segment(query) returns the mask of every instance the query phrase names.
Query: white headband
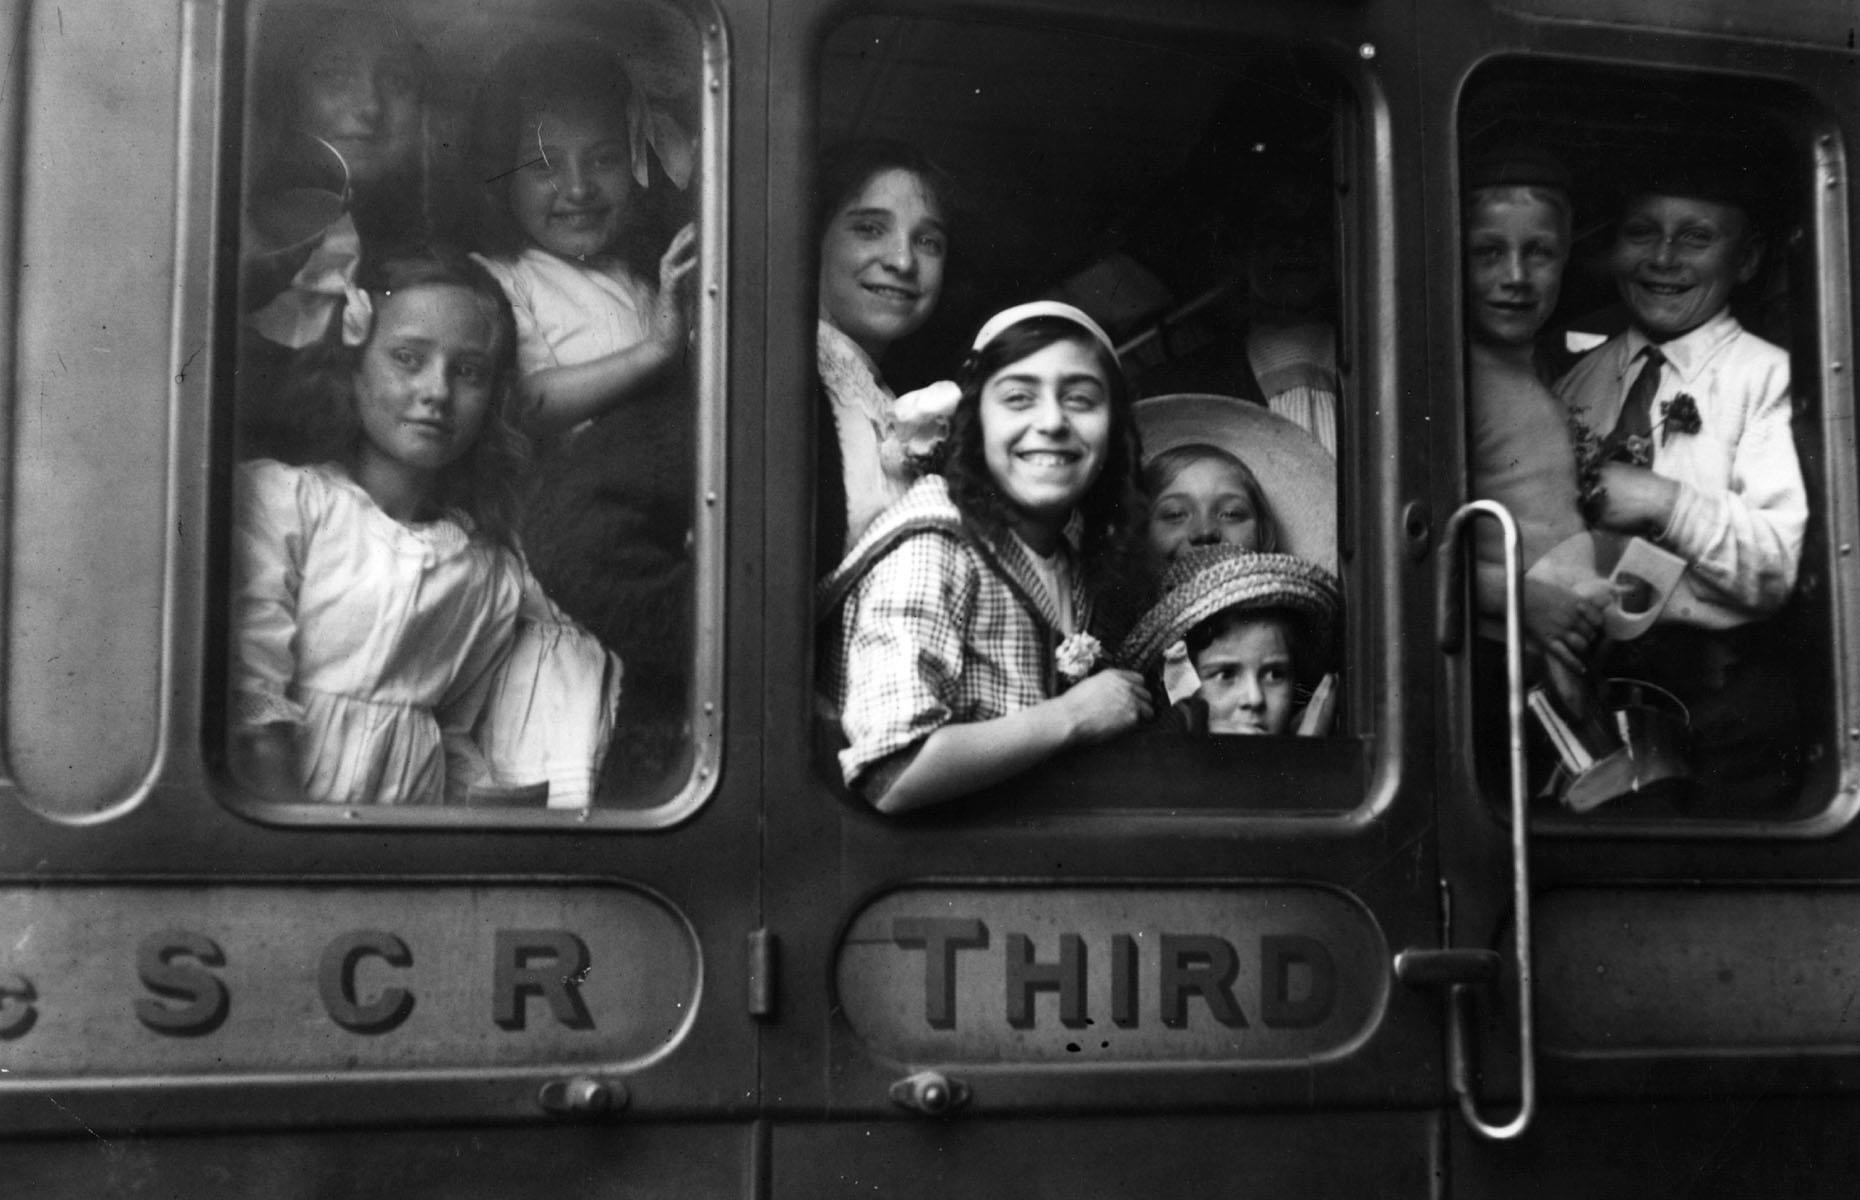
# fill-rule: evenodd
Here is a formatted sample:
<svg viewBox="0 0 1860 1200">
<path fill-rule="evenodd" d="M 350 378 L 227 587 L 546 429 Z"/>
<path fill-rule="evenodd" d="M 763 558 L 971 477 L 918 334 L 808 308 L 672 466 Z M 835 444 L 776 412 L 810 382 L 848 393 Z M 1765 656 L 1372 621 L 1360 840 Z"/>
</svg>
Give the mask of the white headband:
<svg viewBox="0 0 1860 1200">
<path fill-rule="evenodd" d="M 1011 326 L 1030 319 L 1045 317 L 1061 319 L 1079 326 L 1097 340 L 1116 361 L 1117 357 L 1115 347 L 1106 332 L 1088 315 L 1077 307 L 1057 301 L 1039 300 L 1010 307 L 991 318 L 982 326 L 973 343 L 972 350 L 978 352 L 982 350 Z"/>
</svg>

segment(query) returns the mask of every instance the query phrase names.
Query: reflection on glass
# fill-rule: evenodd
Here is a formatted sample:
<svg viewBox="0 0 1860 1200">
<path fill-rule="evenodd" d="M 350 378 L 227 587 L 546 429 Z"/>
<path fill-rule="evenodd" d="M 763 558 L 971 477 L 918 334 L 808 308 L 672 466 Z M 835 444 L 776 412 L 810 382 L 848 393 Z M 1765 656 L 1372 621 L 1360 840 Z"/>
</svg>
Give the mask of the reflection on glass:
<svg viewBox="0 0 1860 1200">
<path fill-rule="evenodd" d="M 682 14 L 643 2 L 614 11 L 595 29 L 547 13 L 272 5 L 258 15 L 242 273 L 238 426 L 240 453 L 234 628 L 234 762 L 239 774 L 272 802 L 650 808 L 680 789 L 689 770 L 696 428 L 691 370 L 697 39 Z"/>
</svg>

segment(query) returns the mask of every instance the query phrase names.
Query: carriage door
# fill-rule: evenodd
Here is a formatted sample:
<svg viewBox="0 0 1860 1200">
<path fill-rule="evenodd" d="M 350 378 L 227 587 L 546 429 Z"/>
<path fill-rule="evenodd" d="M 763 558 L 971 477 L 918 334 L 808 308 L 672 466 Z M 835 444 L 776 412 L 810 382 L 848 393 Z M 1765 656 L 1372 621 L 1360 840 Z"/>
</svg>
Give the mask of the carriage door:
<svg viewBox="0 0 1860 1200">
<path fill-rule="evenodd" d="M 5 779 L 0 791 L 0 1122 L 16 1187 L 244 1194 L 526 1195 L 594 1177 L 667 1194 L 732 1195 L 743 1184 L 756 1076 L 744 946 L 757 921 L 757 654 L 748 569 L 725 572 L 726 539 L 752 564 L 760 527 L 726 487 L 727 205 L 732 23 L 705 5 L 313 5 L 280 3 L 28 6 L 6 88 L 8 362 Z M 472 720 L 473 691 L 500 658 L 517 594 L 507 535 L 513 460 L 484 458 L 409 523 L 391 521 L 356 482 L 355 433 L 323 441 L 291 420 L 329 392 L 267 391 L 314 353 L 327 380 L 359 371 L 336 314 L 355 315 L 354 281 L 376 299 L 376 340 L 428 301 L 468 315 L 497 312 L 497 285 L 451 258 L 452 285 L 370 285 L 373 247 L 404 225 L 453 239 L 518 176 L 547 188 L 563 143 L 546 127 L 471 158 L 473 98 L 504 50 L 531 40 L 593 53 L 614 105 L 641 118 L 580 169 L 618 167 L 653 259 L 687 221 L 700 231 L 687 369 L 641 405 L 627 496 L 587 504 L 596 549 L 629 558 L 591 581 L 611 589 L 608 631 L 637 620 L 665 644 L 593 656 L 593 688 L 617 688 L 622 711 L 601 772 L 523 768 Z M 586 482 L 632 445 L 595 424 L 523 487 Z M 302 731 L 275 773 L 241 739 L 255 712 Z M 475 381 L 495 369 L 464 357 L 499 343 L 471 318 L 453 364 Z M 310 564 L 345 545 L 376 565 L 344 576 Z M 537 689 L 538 720 L 569 722 L 587 709 Z M 302 685 L 329 668 L 357 670 L 351 691 Z M 414 365 L 432 329 L 420 324 L 391 362 Z M 420 731 L 440 731 L 467 761 L 452 765 Z M 605 610 L 553 592 L 591 628 Z M 540 574 L 546 547 L 527 523 L 522 544 Z M 289 664 L 242 696 L 262 659 Z"/>
<path fill-rule="evenodd" d="M 878 364 L 898 393 L 949 377 L 988 314 L 1032 296 L 1061 297 L 1092 311 L 1122 344 L 1127 373 L 1144 396 L 1151 447 L 1219 439 L 1237 445 L 1270 496 L 1286 547 L 1338 569 L 1346 594 L 1337 720 L 1324 737 L 1147 734 L 1050 762 L 977 796 L 910 819 L 880 816 L 847 790 L 833 747 L 810 724 L 809 684 L 834 628 L 768 641 L 768 928 L 781 945 L 780 997 L 764 1039 L 764 1096 L 771 1109 L 774 1195 L 937 1195 L 967 1185 L 994 1193 L 1221 1194 L 1243 1174 L 1265 1191 L 1429 1195 L 1430 1132 L 1444 1088 L 1436 997 L 1393 979 L 1396 954 L 1439 947 L 1429 762 L 1429 516 L 1420 464 L 1426 424 L 1407 412 L 1420 310 L 1396 294 L 1397 278 L 1419 278 L 1418 244 L 1397 245 L 1408 163 L 1390 133 L 1413 123 L 1405 32 L 1374 5 L 1345 11 L 1265 4 L 1220 12 L 1196 5 L 1080 5 L 1071 13 L 999 2 L 947 20 L 795 4 L 779 9 L 774 59 L 814 63 L 815 77 L 771 96 L 772 192 L 802 198 L 816 157 L 860 138 L 904 139 L 941 167 L 949 246 L 936 312 Z M 806 461 L 827 408 L 812 382 L 816 305 L 806 286 L 770 297 L 769 542 L 797 552 L 770 562 L 770 616 L 808 627 L 810 584 L 840 548 L 807 544 L 814 497 L 788 466 Z M 1273 310 L 1328 346 L 1306 382 L 1340 397 L 1308 426 L 1244 399 L 1232 373 L 1247 321 Z M 815 279 L 816 217 L 798 200 L 771 211 L 771 281 Z"/>
<path fill-rule="evenodd" d="M 1570 172 L 1574 244 L 1559 303 L 1537 349 L 1547 361 L 1608 344 L 1630 321 L 1614 278 L 1635 264 L 1614 224 L 1648 164 L 1678 156 L 1695 179 L 1732 178 L 1731 199 L 1762 238 L 1762 262 L 1731 294 L 1731 313 L 1745 330 L 1786 351 L 1790 400 L 1779 409 L 1805 481 L 1808 520 L 1792 589 L 1763 597 L 1768 616 L 1725 637 L 1693 638 L 1696 658 L 1643 668 L 1717 673 L 1724 687 L 1779 674 L 1784 684 L 1742 708 L 1755 721 L 1787 713 L 1786 730 L 1740 766 L 1723 762 L 1740 733 L 1698 700 L 1677 708 L 1633 670 L 1599 687 L 1604 725 L 1551 745 L 1528 705 L 1529 917 L 1512 896 L 1514 825 L 1501 737 L 1476 744 L 1482 712 L 1504 712 L 1504 676 L 1448 659 L 1450 753 L 1443 762 L 1439 825 L 1455 945 L 1499 954 L 1508 977 L 1465 994 L 1470 1109 L 1508 1138 L 1519 1098 L 1536 1086 L 1536 1119 L 1514 1140 L 1496 1141 L 1455 1123 L 1453 1195 L 1559 1195 L 1605 1174 L 1616 1195 L 1813 1193 L 1838 1155 L 1821 1131 L 1851 1118 L 1852 1061 L 1851 1000 L 1855 909 L 1854 677 L 1852 220 L 1847 159 L 1856 121 L 1846 29 L 1825 6 L 1716 5 L 1710 30 L 1665 7 L 1557 2 L 1534 18 L 1462 4 L 1423 38 L 1431 208 L 1455 213 L 1455 190 L 1485 146 L 1526 144 L 1559 157 Z M 1722 383 L 1700 376 L 1662 408 L 1649 435 L 1655 462 L 1683 458 L 1686 440 L 1725 436 Z M 1751 510 L 1787 476 L 1739 467 L 1735 488 Z M 1430 291 L 1438 329 L 1455 328 L 1458 289 L 1445 274 Z M 1442 461 L 1466 461 L 1458 421 L 1435 419 Z M 1658 584 L 1655 556 L 1630 545 L 1616 569 Z M 1643 603 L 1624 587 L 1617 636 L 1629 650 Z M 1646 637 L 1661 633 L 1691 600 L 1689 572 Z M 1437 222 L 1430 261 L 1459 262 L 1450 220 Z M 1534 1014 L 1518 1000 L 1515 961 L 1534 959 Z M 1459 377 L 1453 346 L 1432 347 L 1440 379 Z M 1561 761 L 1562 777 L 1544 790 L 1542 766 Z"/>
</svg>

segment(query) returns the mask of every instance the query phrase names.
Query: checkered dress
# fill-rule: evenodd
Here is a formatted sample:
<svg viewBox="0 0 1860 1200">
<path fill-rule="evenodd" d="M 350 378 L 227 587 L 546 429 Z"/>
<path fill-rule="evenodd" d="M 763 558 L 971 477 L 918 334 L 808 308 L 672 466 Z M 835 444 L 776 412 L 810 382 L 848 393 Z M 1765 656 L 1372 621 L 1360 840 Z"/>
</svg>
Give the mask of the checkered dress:
<svg viewBox="0 0 1860 1200">
<path fill-rule="evenodd" d="M 965 529 L 941 476 L 923 478 L 864 535 L 843 564 L 822 583 L 821 611 L 826 643 L 824 685 L 837 709 L 848 746 L 838 756 L 849 787 L 881 759 L 916 745 L 945 724 L 986 721 L 1041 702 L 1059 691 L 1054 656 L 1061 634 L 1051 602 L 1018 538 L 983 543 Z M 1073 605 L 1081 627 L 1089 620 L 1090 604 L 1074 573 Z"/>
</svg>

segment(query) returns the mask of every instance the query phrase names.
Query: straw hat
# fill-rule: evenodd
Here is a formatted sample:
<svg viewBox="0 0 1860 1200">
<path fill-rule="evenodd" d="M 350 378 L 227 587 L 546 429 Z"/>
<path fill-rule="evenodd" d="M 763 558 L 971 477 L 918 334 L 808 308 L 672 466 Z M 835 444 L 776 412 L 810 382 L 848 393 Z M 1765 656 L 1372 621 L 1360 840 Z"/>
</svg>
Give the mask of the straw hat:
<svg viewBox="0 0 1860 1200">
<path fill-rule="evenodd" d="M 1289 610 L 1303 618 L 1320 650 L 1327 645 L 1341 600 L 1337 580 L 1328 570 L 1290 554 L 1252 552 L 1225 543 L 1186 550 L 1163 572 L 1160 600 L 1142 617 L 1120 647 L 1118 658 L 1126 666 L 1147 673 L 1157 667 L 1167 646 L 1184 639 L 1190 629 L 1229 608 Z"/>
<path fill-rule="evenodd" d="M 1184 444 L 1209 444 L 1235 455 L 1255 474 L 1273 511 L 1280 534 L 1280 550 L 1333 570 L 1337 563 L 1336 469 L 1334 460 L 1318 441 L 1295 423 L 1260 406 L 1230 397 L 1201 394 L 1173 394 L 1141 400 L 1134 407 L 1146 459 Z"/>
</svg>

